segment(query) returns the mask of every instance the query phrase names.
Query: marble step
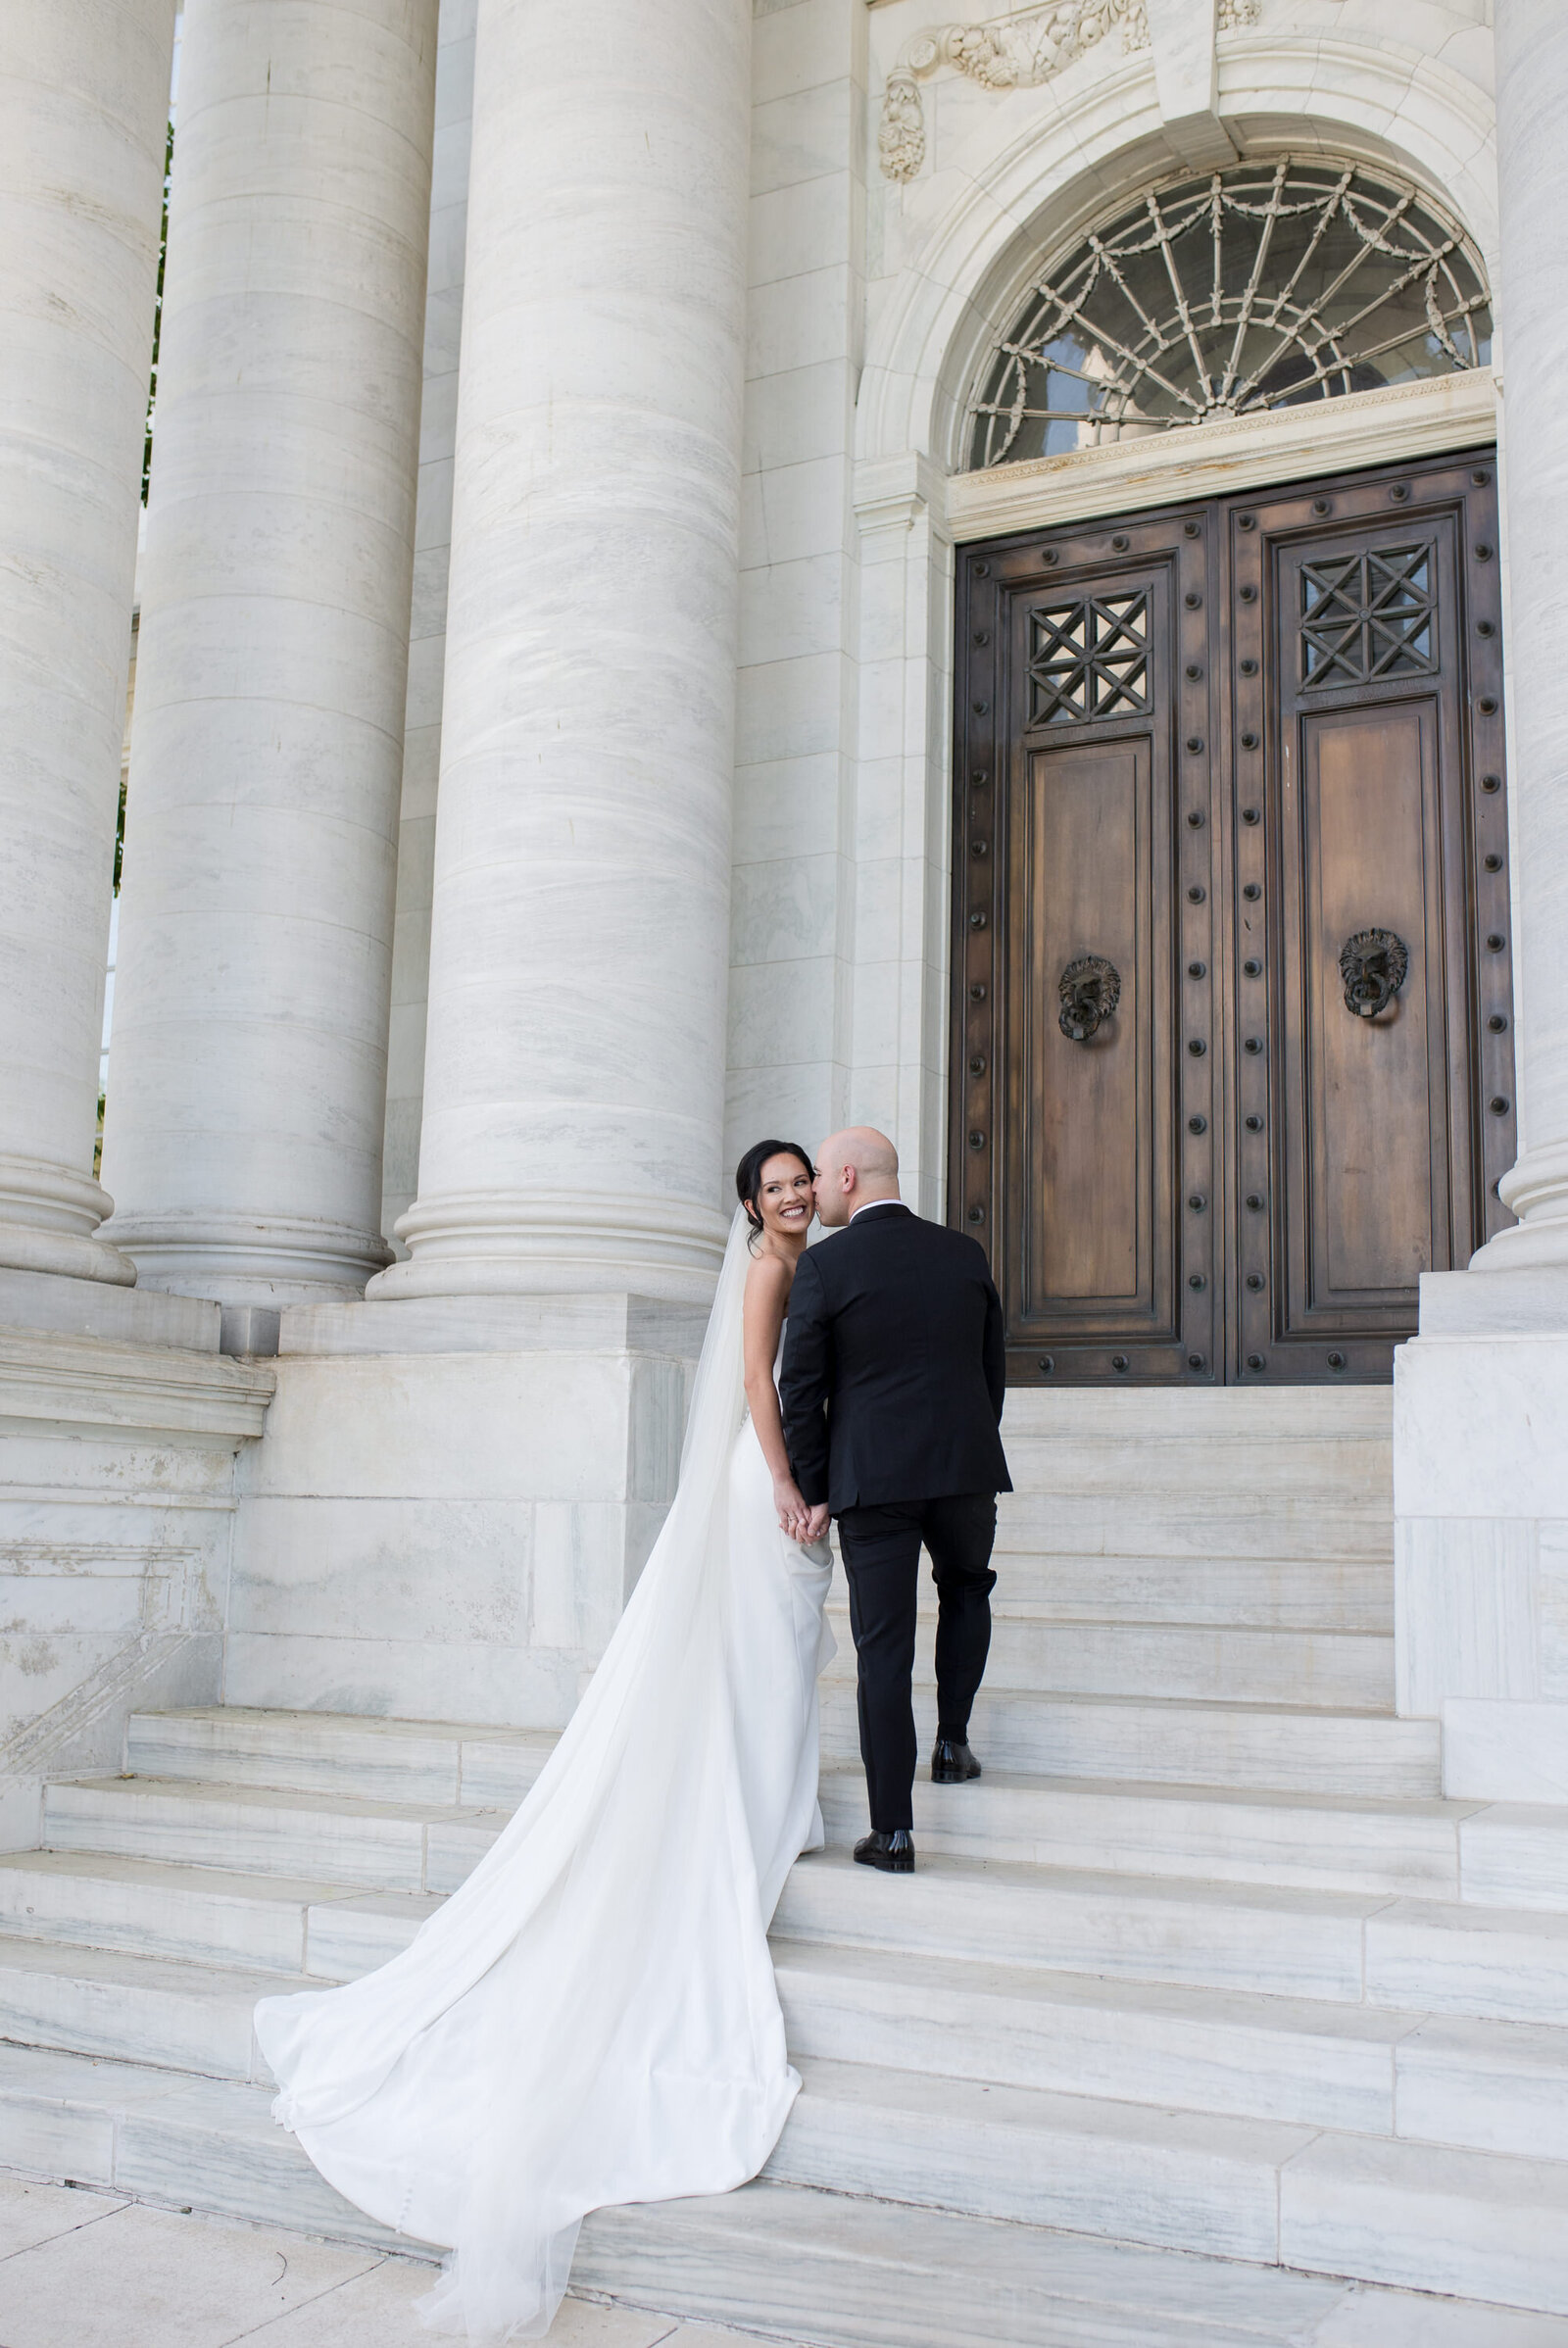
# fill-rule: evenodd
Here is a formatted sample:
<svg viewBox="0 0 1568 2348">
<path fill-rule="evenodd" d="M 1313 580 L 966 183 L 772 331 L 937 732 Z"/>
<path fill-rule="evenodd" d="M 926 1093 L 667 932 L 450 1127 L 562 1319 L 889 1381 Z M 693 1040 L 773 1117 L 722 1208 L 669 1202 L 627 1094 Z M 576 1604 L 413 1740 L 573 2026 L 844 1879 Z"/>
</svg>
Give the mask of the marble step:
<svg viewBox="0 0 1568 2348">
<path fill-rule="evenodd" d="M 1568 2348 L 1568 2329 L 1495 2305 L 1471 2307 L 1266 2265 L 1245 2264 L 765 2180 L 720 2197 L 597 2211 L 585 2224 L 574 2268 L 573 2288 L 715 2323 L 748 2324 L 761 2303 L 792 2335 L 841 2348 Z M 317 2177 L 295 2141 L 270 2122 L 266 2090 L 0 2046 L 0 2164 L 27 2173 L 112 2187 L 134 2198 L 202 2209 L 375 2247 L 417 2248 L 357 2213 Z"/>
<path fill-rule="evenodd" d="M 1379 1564 L 1392 1574 L 1393 1515 L 1389 1500 L 1348 1500 L 1334 1505 L 1320 1498 L 1273 1501 L 1250 1492 L 1165 1494 L 1136 1483 L 1121 1491 L 1108 1482 L 1106 1491 L 1017 1491 L 999 1501 L 999 1547 L 1005 1552 L 1030 1551 L 1046 1556 L 1104 1553 L 1130 1556 L 1168 1555 L 1175 1559 L 1260 1558 L 1275 1552 L 1296 1559 Z"/>
<path fill-rule="evenodd" d="M 1568 2028 L 1568 1916 L 1535 1911 L 1505 1911 L 1420 1899 L 1048 1868 L 920 1853 L 914 1876 L 894 1878 L 856 1865 L 847 1850 L 832 1848 L 799 1863 L 787 1881 L 773 1924 L 779 1937 L 1160 1982 L 1366 2005 L 1438 2016 Z"/>
<path fill-rule="evenodd" d="M 106 1854 L 45 1851 L 0 1855 L 0 1934 L 278 1974 L 342 1979 L 380 1963 L 408 1940 L 440 1899 L 430 1894 L 373 1891 L 316 1879 L 251 1874 Z M 385 1941 L 389 1922 L 398 1935 L 392 1946 Z"/>
<path fill-rule="evenodd" d="M 914 1878 L 890 1879 L 857 1866 L 842 1848 L 800 1862 L 786 1884 L 775 1923 L 781 1936 L 1166 1982 L 1390 2007 L 1407 2012 L 1568 2027 L 1568 1915 L 1415 1899 L 1054 1869 L 923 1853 Z M 337 1981 L 370 1969 L 405 1947 L 439 1896 L 86 1853 L 42 1852 L 0 1856 L 0 1932 Z"/>
<path fill-rule="evenodd" d="M 1096 1551 L 1010 1546 L 1006 1521 L 1000 1523 L 994 1561 L 999 1574 L 998 1602 L 1027 1605 L 1040 1619 L 1352 1632 L 1392 1635 L 1394 1618 L 1393 1560 L 1303 1558 L 1281 1554 L 1182 1556 L 1106 1548 Z"/>
<path fill-rule="evenodd" d="M 1454 1900 L 1461 1895 L 1461 1855 L 1481 1846 L 1465 1839 L 1490 1815 L 1485 1804 L 1321 1793 L 1259 1792 L 1251 1789 L 1013 1775 L 987 1767 L 981 1780 L 959 1786 L 932 1785 L 923 1756 L 914 1786 L 914 1825 L 919 1851 L 1066 1868 L 1348 1891 L 1375 1891 Z M 864 1774 L 856 1760 L 824 1766 L 819 1785 L 829 1840 L 848 1845 L 868 1830 Z M 1492 1881 L 1502 1883 L 1506 1853 L 1492 1861 Z"/>
<path fill-rule="evenodd" d="M 428 1804 L 361 1800 L 352 1796 L 186 1780 L 108 1778 L 53 1783 L 45 1790 L 43 1834 L 46 1846 L 57 1851 L 96 1852 L 250 1872 L 318 1877 L 376 1889 L 446 1892 L 456 1887 L 506 1823 L 506 1812 Z"/>
<path fill-rule="evenodd" d="M 973 1741 L 983 1761 L 1006 1773 L 1425 1798 L 1441 1793 L 1440 1731 L 1437 1723 L 1383 1714 L 1318 1711 L 1295 1706 L 1163 1700 L 1151 1697 L 1037 1693 L 986 1687 L 975 1705 Z M 823 1753 L 828 1760 L 850 1759 L 859 1750 L 853 1684 L 831 1679 L 823 1685 Z M 915 1689 L 915 1718 L 923 1744 L 935 1734 L 935 1694 L 929 1680 Z"/>
<path fill-rule="evenodd" d="M 1101 1977 L 774 1939 L 773 1952 L 793 2059 L 857 2063 L 1001 2087 L 1023 2087 L 1223 2117 L 1267 2120 L 1544 2159 L 1568 2160 L 1568 2030 L 1527 2030 L 1508 2023 L 1446 2023 L 1396 2012 L 1328 2002 L 1104 1980 Z"/>
<path fill-rule="evenodd" d="M 1178 1505 L 1244 1498 L 1259 1505 L 1293 1511 L 1328 1510 L 1393 1511 L 1392 1437 L 1310 1434 L 1267 1440 L 1258 1433 L 1130 1435 L 1114 1429 L 1057 1434 L 1020 1428 L 1004 1436 L 1014 1494 L 1054 1497 L 1063 1494 L 1155 1497 Z"/>
<path fill-rule="evenodd" d="M 270 2119 L 271 2089 L 121 2061 L 99 2061 L 50 2050 L 0 2045 L 0 2167 L 86 2184 L 109 2185 L 130 2197 L 175 2204 L 383 2248 L 410 2245 L 351 2206 L 317 2174 L 299 2144 Z"/>
<path fill-rule="evenodd" d="M 767 2173 L 785 2181 L 1030 2226 L 1058 2225 L 1073 2232 L 1456 2293 L 1554 2313 L 1566 2312 L 1568 2274 L 1559 2249 L 1568 2203 L 1568 2166 L 1364 2138 L 1267 2122 L 1231 2120 L 824 2062 L 807 2063 L 803 2090 Z M 385 2231 L 350 2208 L 313 2172 L 296 2142 L 270 2123 L 267 2089 L 36 2049 L 0 2046 L 0 2165 L 360 2242 L 385 2243 Z M 592 2246 L 578 2287 L 605 2287 Z"/>
<path fill-rule="evenodd" d="M 0 1937 L 0 2040 L 259 2083 L 270 2076 L 255 2042 L 251 2017 L 258 1998 L 322 1985 L 302 1976 L 282 1975 L 24 1938 Z"/>
<path fill-rule="evenodd" d="M 126 1770 L 148 1778 L 200 1780 L 456 1808 L 514 1807 L 531 1785 L 557 1741 L 557 1733 L 315 1712 L 211 1706 L 130 1716 L 126 1739 Z"/>
<path fill-rule="evenodd" d="M 1278 1996 L 1168 1986 L 1021 1966 L 775 1938 L 774 1956 L 793 2053 L 1007 2084 L 1380 2134 L 1400 2135 L 1503 2152 L 1568 2157 L 1568 2030 L 1522 2030 L 1512 2025 L 1430 2022 L 1420 2015 Z M 223 2078 L 266 2080 L 251 2023 L 257 1998 L 321 1985 L 322 1952 L 314 1952 L 315 1978 L 89 1948 L 32 1937 L 0 1937 L 0 2039 Z M 406 1943 L 416 1919 L 389 1906 L 387 1954 Z M 340 1949 L 331 1974 L 364 1970 Z"/>
<path fill-rule="evenodd" d="M 942 1789 L 916 1779 L 917 1826 L 924 1848 L 1046 1864 L 1345 1889 L 1382 1889 L 1497 1905 L 1568 1910 L 1568 1808 L 1287 1791 L 1006 1773 L 988 1762 L 986 1777 L 975 1785 Z M 292 1765 L 304 1791 L 372 1801 L 395 1790 L 413 1801 L 422 1789 L 437 1807 L 464 1766 L 498 1810 L 469 1824 L 434 1824 L 425 1834 L 444 1887 L 462 1875 L 500 1830 L 501 1810 L 523 1796 L 556 1741 L 552 1732 L 436 1731 L 429 1724 L 365 1721 L 353 1716 L 209 1710 L 134 1717 L 131 1751 L 162 1763 L 166 1780 L 194 1780 L 208 1766 L 220 1783 L 270 1784 L 291 1771 L 290 1724 L 301 1723 L 303 1750 Z M 850 1841 L 865 1829 L 863 1782 L 858 1762 L 841 1757 L 823 1770 L 823 1802 L 834 1839 Z M 301 1874 L 320 1868 L 318 1811 Z"/>
<path fill-rule="evenodd" d="M 1123 1442 L 1149 1446 L 1245 1441 L 1266 1450 L 1324 1442 L 1389 1444 L 1393 1428 L 1393 1387 L 1241 1388 L 1236 1386 L 1196 1389 L 1038 1387 L 1013 1387 L 1007 1394 L 1003 1429 L 1004 1439 L 1036 1438 L 1068 1443 Z"/>
<path fill-rule="evenodd" d="M 1014 1529 L 1004 1512 L 993 1558 L 999 1575 L 998 1603 L 1026 1605 L 1042 1620 L 1152 1623 L 1393 1634 L 1394 1583 L 1392 1555 L 1348 1559 L 1295 1556 L 1276 1547 L 1259 1554 L 1178 1556 L 1115 1544 L 1116 1521 L 1107 1519 L 1101 1545 L 1092 1550 L 1016 1544 Z"/>
<path fill-rule="evenodd" d="M 762 2181 L 724 2197 L 594 2213 L 584 2227 L 574 2271 L 574 2285 L 715 2324 L 748 2325 L 761 2305 L 780 2333 L 840 2348 L 1568 2348 L 1568 2322 L 1470 2302 L 968 2217 Z"/>
<path fill-rule="evenodd" d="M 1292 1705 L 1298 1708 L 1392 1712 L 1395 1698 L 1393 1637 L 1329 1631 L 1276 1630 L 1232 1625 L 1070 1621 L 1040 1613 L 1001 1589 L 994 1601 L 993 1634 L 985 1680 L 987 1689 Z M 835 1592 L 828 1611 L 840 1648 L 828 1676 L 853 1678 L 855 1662 L 847 1597 Z M 937 1608 L 933 1594 L 920 1605 L 916 1670 L 928 1682 L 932 1676 Z"/>
<path fill-rule="evenodd" d="M 816 2062 L 803 2066 L 803 2091 L 765 2174 L 792 2181 L 1217 2255 L 1458 2293 L 1557 2314 L 1568 2313 L 1568 2264 L 1560 2251 L 1568 2213 L 1568 2164 L 1342 2134 L 1273 2122 L 1227 2119 L 847 2064 Z"/>
</svg>

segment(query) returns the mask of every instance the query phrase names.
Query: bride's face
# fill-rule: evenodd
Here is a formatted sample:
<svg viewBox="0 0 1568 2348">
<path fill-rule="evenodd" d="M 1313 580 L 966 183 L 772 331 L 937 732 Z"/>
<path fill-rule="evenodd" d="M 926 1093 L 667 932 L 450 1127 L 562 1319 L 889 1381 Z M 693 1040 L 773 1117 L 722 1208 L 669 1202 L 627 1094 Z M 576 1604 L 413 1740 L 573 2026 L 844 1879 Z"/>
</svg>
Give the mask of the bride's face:
<svg viewBox="0 0 1568 2348">
<path fill-rule="evenodd" d="M 767 1233 L 797 1239 L 808 1231 L 814 1211 L 811 1172 L 792 1155 L 779 1154 L 765 1160 L 760 1171 L 756 1203 Z"/>
</svg>

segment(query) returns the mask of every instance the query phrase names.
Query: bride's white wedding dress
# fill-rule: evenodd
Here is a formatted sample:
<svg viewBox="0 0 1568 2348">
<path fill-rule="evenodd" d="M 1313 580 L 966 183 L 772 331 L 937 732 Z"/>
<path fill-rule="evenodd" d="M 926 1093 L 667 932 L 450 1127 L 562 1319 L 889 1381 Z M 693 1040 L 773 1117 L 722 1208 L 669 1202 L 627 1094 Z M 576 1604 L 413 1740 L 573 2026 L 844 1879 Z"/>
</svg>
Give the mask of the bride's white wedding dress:
<svg viewBox="0 0 1568 2348">
<path fill-rule="evenodd" d="M 757 2175 L 775 2143 L 801 2082 L 790 2065 L 765 1933 L 788 1871 L 802 1849 L 818 1847 L 816 1674 L 834 1648 L 822 1615 L 832 1565 L 825 1543 L 804 1549 L 778 1531 L 767 1465 L 744 1409 L 741 1307 L 747 1262 L 745 1216 L 736 1216 L 693 1393 L 678 1492 L 658 1542 L 589 1687 L 539 1780 L 494 1847 L 397 1959 L 344 1987 L 262 2002 L 256 2035 L 281 2088 L 273 2110 L 339 2192 L 382 2223 L 453 2252 L 422 2311 L 432 2327 L 488 2343 L 545 2331 L 564 2291 L 581 2219 L 597 2206 L 728 2190 Z"/>
</svg>

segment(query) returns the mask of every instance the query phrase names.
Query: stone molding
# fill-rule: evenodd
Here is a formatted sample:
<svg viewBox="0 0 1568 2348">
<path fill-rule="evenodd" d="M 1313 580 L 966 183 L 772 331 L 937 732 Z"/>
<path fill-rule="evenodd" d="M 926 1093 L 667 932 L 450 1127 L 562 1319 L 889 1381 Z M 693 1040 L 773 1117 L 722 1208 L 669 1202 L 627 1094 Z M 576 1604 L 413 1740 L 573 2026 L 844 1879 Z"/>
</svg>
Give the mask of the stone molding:
<svg viewBox="0 0 1568 2348">
<path fill-rule="evenodd" d="M 273 1370 L 214 1355 L 0 1329 L 0 1421 L 68 1423 L 79 1431 L 96 1428 L 117 1435 L 132 1432 L 220 1439 L 228 1448 L 263 1434 L 266 1410 L 277 1384 Z"/>
<path fill-rule="evenodd" d="M 1487 440 L 1496 432 L 1496 386 L 1490 367 L 1296 407 L 1173 429 L 1169 432 L 951 476 L 943 486 L 947 528 L 959 544 L 1020 528 L 1047 526 L 1091 515 L 1223 494 L 1303 475 L 1434 455 Z"/>
<path fill-rule="evenodd" d="M 898 64 L 888 75 L 877 138 L 882 174 L 898 183 L 915 178 L 925 162 L 926 144 L 919 83 L 945 65 L 993 91 L 1039 86 L 1099 46 L 1119 26 L 1123 54 L 1150 46 L 1146 0 L 1051 0 L 1049 5 L 1021 13 L 1000 24 L 954 23 L 924 30 L 906 42 Z M 1230 8 L 1256 9 L 1259 0 L 1227 0 Z"/>
<path fill-rule="evenodd" d="M 134 1262 L 112 1245 L 92 1236 L 112 1210 L 113 1200 L 95 1180 L 43 1160 L 0 1152 L 0 1268 L 59 1275 L 120 1287 L 133 1287 L 137 1276 Z"/>
</svg>

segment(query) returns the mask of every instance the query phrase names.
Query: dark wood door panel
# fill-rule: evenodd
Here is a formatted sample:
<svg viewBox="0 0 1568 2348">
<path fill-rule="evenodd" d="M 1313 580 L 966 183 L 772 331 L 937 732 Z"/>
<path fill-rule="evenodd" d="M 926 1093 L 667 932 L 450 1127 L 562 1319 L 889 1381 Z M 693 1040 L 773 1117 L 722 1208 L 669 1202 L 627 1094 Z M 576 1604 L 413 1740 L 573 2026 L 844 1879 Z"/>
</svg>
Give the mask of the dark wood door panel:
<svg viewBox="0 0 1568 2348">
<path fill-rule="evenodd" d="M 1156 882 L 1152 866 L 1156 819 L 1152 800 L 1152 747 L 1147 737 L 1028 750 L 1012 858 L 1020 899 L 1011 925 L 1018 949 L 1008 994 L 1019 1028 L 1012 1050 L 1019 1080 L 1017 1115 L 1009 1121 L 1008 1188 L 1024 1201 L 1008 1318 L 1022 1342 L 1045 1344 L 1079 1333 L 1116 1336 L 1171 1335 L 1170 1283 L 1156 1263 L 1156 1231 L 1169 1220 L 1169 1115 L 1155 1132 L 1155 1066 L 1169 1070 L 1169 982 L 1161 983 L 1153 921 Z M 1115 1012 L 1081 1041 L 1064 1032 L 1059 1009 L 1061 973 L 1090 955 L 1109 963 L 1119 992 Z"/>
<path fill-rule="evenodd" d="M 1284 746 L 1281 839 L 1285 1064 L 1280 1108 L 1283 1148 L 1282 1223 L 1287 1235 L 1283 1334 L 1403 1334 L 1418 1274 L 1448 1254 L 1446 1043 L 1443 981 L 1438 710 L 1425 702 L 1313 711 L 1299 716 L 1295 745 Z M 1405 952 L 1405 978 L 1389 1007 L 1373 1018 L 1348 1008 L 1340 957 L 1348 941 L 1376 930 L 1391 932 Z"/>
</svg>

